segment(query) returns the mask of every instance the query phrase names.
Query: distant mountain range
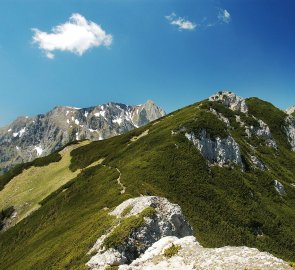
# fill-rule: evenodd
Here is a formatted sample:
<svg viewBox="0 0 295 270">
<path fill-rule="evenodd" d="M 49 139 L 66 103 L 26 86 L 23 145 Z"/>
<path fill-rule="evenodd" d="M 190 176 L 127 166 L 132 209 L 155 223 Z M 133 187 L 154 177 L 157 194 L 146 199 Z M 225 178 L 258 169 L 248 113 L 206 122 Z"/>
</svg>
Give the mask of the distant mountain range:
<svg viewBox="0 0 295 270">
<path fill-rule="evenodd" d="M 165 115 L 164 110 L 158 107 L 153 101 L 149 100 L 144 104 L 133 106 L 112 102 L 94 107 L 84 108 L 78 108 L 63 106 L 56 107 L 52 110 L 45 114 L 41 114 L 34 117 L 19 117 L 8 126 L 0 129 L 0 173 L 19 163 L 31 161 L 38 157 L 45 156 L 57 150 L 67 144 L 76 140 L 101 140 L 124 133 L 137 127 L 144 125 Z"/>
</svg>

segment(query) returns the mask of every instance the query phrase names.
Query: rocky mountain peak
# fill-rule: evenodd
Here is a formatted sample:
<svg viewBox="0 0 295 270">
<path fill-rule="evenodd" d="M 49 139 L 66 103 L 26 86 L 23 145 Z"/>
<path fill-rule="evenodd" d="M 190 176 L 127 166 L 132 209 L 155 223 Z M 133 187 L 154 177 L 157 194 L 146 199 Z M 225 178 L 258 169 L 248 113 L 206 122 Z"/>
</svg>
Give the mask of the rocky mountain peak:
<svg viewBox="0 0 295 270">
<path fill-rule="evenodd" d="M 41 114 L 34 117 L 19 117 L 8 126 L 0 129 L 0 172 L 4 171 L 18 163 L 30 161 L 38 157 L 47 155 L 53 152 L 72 141 L 85 139 L 94 141 L 109 138 L 126 132 L 133 129 L 144 125 L 165 115 L 164 111 L 152 101 L 148 100 L 146 103 L 134 106 L 113 102 L 86 108 L 79 108 L 67 106 L 57 106 L 45 114 Z"/>
<path fill-rule="evenodd" d="M 244 98 L 238 96 L 234 93 L 230 91 L 224 90 L 226 91 L 220 91 L 213 95 L 209 97 L 210 102 L 211 101 L 215 101 L 220 102 L 225 106 L 229 108 L 234 111 L 239 111 L 245 113 L 249 112 Z"/>
</svg>

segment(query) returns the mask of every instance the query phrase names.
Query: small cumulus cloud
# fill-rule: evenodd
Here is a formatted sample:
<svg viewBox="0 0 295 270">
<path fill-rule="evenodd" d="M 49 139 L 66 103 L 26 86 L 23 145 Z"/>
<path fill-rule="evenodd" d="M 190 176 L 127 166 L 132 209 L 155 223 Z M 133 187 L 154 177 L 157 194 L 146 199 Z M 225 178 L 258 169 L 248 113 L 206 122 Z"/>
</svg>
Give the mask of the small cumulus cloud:
<svg viewBox="0 0 295 270">
<path fill-rule="evenodd" d="M 197 26 L 198 25 L 182 17 L 177 17 L 177 16 L 174 12 L 169 15 L 164 17 L 169 21 L 169 23 L 172 25 L 177 26 L 180 31 L 183 30 L 194 30 Z"/>
<path fill-rule="evenodd" d="M 228 24 L 231 20 L 231 14 L 225 9 L 220 9 L 218 14 L 218 18 L 219 22 L 225 23 Z"/>
<path fill-rule="evenodd" d="M 36 28 L 32 28 L 33 34 L 33 38 L 32 36 L 33 43 L 38 44 L 38 47 L 45 53 L 46 57 L 53 60 L 55 56 L 54 52 L 59 50 L 60 51 L 68 51 L 81 56 L 88 50 L 93 47 L 97 47 L 102 46 L 109 47 L 112 43 L 113 37 L 105 32 L 100 25 L 88 20 L 80 14 L 76 13 L 70 17 L 68 21 L 63 24 L 58 25 L 52 28 L 51 33 L 44 32 Z"/>
</svg>

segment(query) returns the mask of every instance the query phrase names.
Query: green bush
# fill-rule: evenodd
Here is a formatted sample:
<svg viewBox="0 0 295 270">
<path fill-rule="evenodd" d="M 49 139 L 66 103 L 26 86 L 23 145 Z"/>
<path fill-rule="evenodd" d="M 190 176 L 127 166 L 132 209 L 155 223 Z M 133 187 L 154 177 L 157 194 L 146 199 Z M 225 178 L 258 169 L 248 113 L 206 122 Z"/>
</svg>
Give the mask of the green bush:
<svg viewBox="0 0 295 270">
<path fill-rule="evenodd" d="M 168 258 L 170 258 L 178 254 L 178 253 L 181 248 L 181 246 L 179 245 L 174 245 L 172 242 L 172 245 L 168 248 L 164 250 L 164 256 Z"/>
<path fill-rule="evenodd" d="M 0 211 L 0 230 L 2 229 L 4 225 L 5 219 L 10 218 L 13 213 L 15 210 L 13 206 L 12 206 L 10 207 L 9 207 Z"/>
<path fill-rule="evenodd" d="M 148 207 L 145 209 L 140 213 L 136 215 L 131 216 L 122 220 L 120 223 L 104 241 L 103 245 L 107 248 L 115 248 L 123 244 L 124 242 L 133 231 L 140 227 L 144 225 L 144 218 L 146 217 L 150 217 L 156 213 L 155 209 L 151 207 Z"/>
</svg>

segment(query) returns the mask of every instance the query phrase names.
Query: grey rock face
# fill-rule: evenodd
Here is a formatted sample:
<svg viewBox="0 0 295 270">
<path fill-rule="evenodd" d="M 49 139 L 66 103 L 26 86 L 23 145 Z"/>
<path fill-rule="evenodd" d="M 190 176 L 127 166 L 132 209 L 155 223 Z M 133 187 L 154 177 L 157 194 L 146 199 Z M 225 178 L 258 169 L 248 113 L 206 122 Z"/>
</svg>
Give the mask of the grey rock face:
<svg viewBox="0 0 295 270">
<path fill-rule="evenodd" d="M 94 107 L 87 108 L 57 107 L 45 114 L 39 115 L 35 117 L 19 117 L 12 123 L 6 127 L 0 129 L 0 172 L 5 171 L 16 164 L 30 161 L 38 157 L 47 155 L 53 152 L 72 141 L 86 139 L 95 141 L 105 139 L 117 135 L 122 134 L 137 127 L 144 125 L 165 115 L 165 112 L 153 102 L 149 100 L 145 104 L 134 106 L 130 106 L 117 103 L 109 103 Z"/>
<path fill-rule="evenodd" d="M 275 189 L 279 194 L 279 195 L 283 196 L 286 195 L 285 189 L 282 183 L 277 180 L 274 180 L 273 184 Z"/>
<path fill-rule="evenodd" d="M 252 126 L 248 126 L 241 120 L 240 116 L 237 116 L 236 114 L 236 120 L 240 125 L 240 126 L 245 128 L 245 132 L 248 138 L 250 138 L 254 135 L 255 136 L 257 136 L 265 140 L 265 144 L 269 147 L 271 147 L 277 149 L 277 144 L 273 137 L 269 127 L 265 122 L 260 119 L 256 119 L 256 118 L 252 116 L 258 122 L 259 126 L 257 127 Z"/>
<path fill-rule="evenodd" d="M 267 146 L 270 147 L 275 148 L 276 150 L 277 146 L 276 141 L 274 140 L 269 127 L 265 122 L 259 119 L 258 118 L 259 127 L 251 127 L 249 128 L 251 133 L 256 135 L 256 136 L 260 137 L 264 139 Z"/>
<path fill-rule="evenodd" d="M 263 171 L 267 170 L 267 168 L 265 164 L 255 156 L 251 155 L 250 157 L 252 164 L 253 162 L 254 167 Z"/>
<path fill-rule="evenodd" d="M 114 209 L 110 214 L 118 219 L 122 218 L 127 208 L 131 211 L 123 217 L 126 218 L 138 214 L 148 207 L 154 207 L 157 213 L 152 217 L 145 219 L 145 224 L 133 232 L 124 243 L 121 247 L 105 249 L 103 246 L 104 239 L 111 233 L 114 228 L 111 228 L 110 233 L 99 238 L 94 246 L 89 252 L 92 256 L 86 264 L 90 270 L 105 270 L 115 265 L 119 270 L 181 270 L 231 270 L 250 269 L 273 270 L 291 270 L 292 268 L 284 261 L 268 253 L 260 251 L 254 248 L 244 247 L 235 247 L 205 248 L 201 246 L 193 235 L 192 229 L 186 221 L 179 206 L 171 203 L 165 198 L 150 196 L 143 196 L 136 198 L 127 200 Z M 164 252 L 174 246 L 174 253 L 170 252 L 169 257 Z M 131 250 L 136 253 L 137 251 L 137 256 L 132 256 Z"/>
<path fill-rule="evenodd" d="M 245 269 L 274 270 L 292 270 L 292 267 L 282 260 L 268 253 L 259 251 L 258 249 L 246 247 L 230 247 L 230 246 L 218 248 L 205 248 L 200 245 L 193 236 L 188 236 L 180 239 L 176 237 L 171 236 L 163 238 L 151 246 L 141 257 L 134 261 L 129 265 L 120 265 L 118 269 L 121 270 L 140 270 L 144 269 L 153 270 L 241 270 Z M 180 249 L 174 256 L 170 257 L 165 256 L 164 254 L 167 249 L 171 248 L 171 246 L 176 246 Z"/>
<path fill-rule="evenodd" d="M 123 217 L 126 218 L 138 214 L 148 207 L 154 208 L 156 212 L 152 217 L 145 217 L 145 223 L 130 234 L 123 244 L 115 248 L 104 249 L 103 242 L 108 235 L 104 235 L 100 238 L 99 238 L 94 246 L 90 251 L 90 253 L 97 252 L 87 263 L 88 267 L 93 270 L 98 270 L 103 269 L 107 265 L 113 266 L 131 262 L 148 249 L 154 243 L 166 236 L 175 236 L 181 238 L 192 234 L 192 229 L 184 217 L 179 206 L 171 203 L 165 198 L 152 196 L 143 196 L 136 198 L 127 200 L 121 204 L 110 213 L 110 215 L 120 218 L 124 212 L 125 209 L 130 208 L 130 212 Z M 112 233 L 113 228 L 110 233 Z"/>
<path fill-rule="evenodd" d="M 214 114 L 216 116 L 218 116 L 216 117 L 227 125 L 227 127 L 230 127 L 230 121 L 220 113 L 219 113 L 214 109 L 210 108 L 210 112 Z"/>
<path fill-rule="evenodd" d="M 244 99 L 229 91 L 221 91 L 209 97 L 209 100 L 212 101 L 216 101 L 220 102 L 225 106 L 229 108 L 234 111 L 239 111 L 245 113 L 249 112 L 248 111 L 248 108 Z"/>
<path fill-rule="evenodd" d="M 221 166 L 228 165 L 232 163 L 243 167 L 240 148 L 239 146 L 231 136 L 222 139 L 222 138 L 217 137 L 213 139 L 211 138 L 205 129 L 202 129 L 199 135 L 196 135 L 192 133 L 185 133 L 186 138 L 192 142 L 197 148 L 201 153 L 204 158 L 209 161 L 210 164 L 215 165 Z"/>
<path fill-rule="evenodd" d="M 288 116 L 285 120 L 285 125 L 284 127 L 285 133 L 287 136 L 288 142 L 289 142 L 291 146 L 291 150 L 294 151 L 295 151 L 295 118 L 291 116 Z"/>
<path fill-rule="evenodd" d="M 289 107 L 286 111 L 286 113 L 290 115 L 294 113 L 295 111 L 295 106 L 293 106 Z"/>
</svg>

